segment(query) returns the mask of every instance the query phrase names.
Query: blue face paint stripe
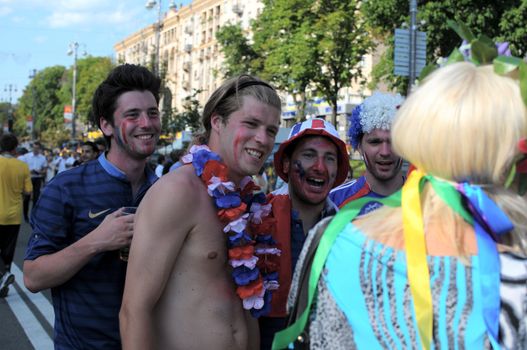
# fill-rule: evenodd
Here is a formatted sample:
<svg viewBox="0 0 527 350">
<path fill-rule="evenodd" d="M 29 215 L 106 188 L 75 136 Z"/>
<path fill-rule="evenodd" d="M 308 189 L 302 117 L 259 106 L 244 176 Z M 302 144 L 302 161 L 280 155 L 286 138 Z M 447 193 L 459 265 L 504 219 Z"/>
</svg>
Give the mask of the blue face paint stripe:
<svg viewBox="0 0 527 350">
<path fill-rule="evenodd" d="M 121 130 L 118 126 L 114 127 L 114 133 L 117 144 L 121 146 L 124 146 L 125 144 L 124 140 L 122 138 L 121 134 Z"/>
<path fill-rule="evenodd" d="M 294 167 L 295 169 L 298 173 L 300 178 L 304 178 L 306 176 L 306 172 L 304 168 L 302 166 L 301 162 L 297 160 L 298 161 L 294 161 Z"/>
</svg>

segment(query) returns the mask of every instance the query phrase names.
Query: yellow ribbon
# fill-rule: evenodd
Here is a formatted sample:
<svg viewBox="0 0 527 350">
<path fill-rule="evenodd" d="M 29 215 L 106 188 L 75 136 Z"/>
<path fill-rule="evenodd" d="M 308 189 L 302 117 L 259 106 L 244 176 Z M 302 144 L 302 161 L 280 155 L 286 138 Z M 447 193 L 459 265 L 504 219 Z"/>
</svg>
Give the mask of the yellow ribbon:
<svg viewBox="0 0 527 350">
<path fill-rule="evenodd" d="M 432 339 L 433 323 L 433 310 L 430 283 L 430 279 L 427 261 L 426 244 L 424 233 L 424 227 L 421 208 L 420 189 L 420 183 L 424 175 L 420 170 L 416 169 L 410 173 L 410 175 L 402 189 L 402 208 L 405 248 L 407 264 L 407 273 L 411 292 L 413 299 L 415 312 L 422 348 L 426 350 L 430 349 Z"/>
</svg>

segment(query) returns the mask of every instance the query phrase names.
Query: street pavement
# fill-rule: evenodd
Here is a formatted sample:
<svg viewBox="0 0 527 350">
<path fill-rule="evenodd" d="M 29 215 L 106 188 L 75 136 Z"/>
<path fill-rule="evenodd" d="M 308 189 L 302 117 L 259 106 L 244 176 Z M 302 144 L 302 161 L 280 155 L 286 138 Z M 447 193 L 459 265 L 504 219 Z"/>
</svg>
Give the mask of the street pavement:
<svg viewBox="0 0 527 350">
<path fill-rule="evenodd" d="M 22 268 L 25 251 L 31 230 L 30 225 L 24 222 L 21 226 L 16 248 L 14 265 L 12 265 L 11 271 L 15 276 L 15 281 L 10 287 L 8 296 L 0 299 L 0 349 L 5 350 L 30 350 L 32 349 L 43 350 L 53 349 L 53 325 L 54 315 L 51 300 L 51 295 L 49 290 L 39 293 L 32 293 L 26 289 L 23 283 Z"/>
</svg>

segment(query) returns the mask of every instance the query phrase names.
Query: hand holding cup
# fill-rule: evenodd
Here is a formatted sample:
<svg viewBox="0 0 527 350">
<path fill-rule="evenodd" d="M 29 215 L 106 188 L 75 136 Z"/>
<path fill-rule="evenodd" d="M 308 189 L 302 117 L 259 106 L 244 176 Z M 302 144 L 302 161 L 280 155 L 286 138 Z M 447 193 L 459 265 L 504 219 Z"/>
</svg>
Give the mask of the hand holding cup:
<svg viewBox="0 0 527 350">
<path fill-rule="evenodd" d="M 130 246 L 128 246 L 121 248 L 119 251 L 119 258 L 123 261 L 128 261 L 128 258 Z M 137 209 L 137 207 L 123 207 L 122 210 L 122 215 L 126 215 L 135 214 Z"/>
</svg>

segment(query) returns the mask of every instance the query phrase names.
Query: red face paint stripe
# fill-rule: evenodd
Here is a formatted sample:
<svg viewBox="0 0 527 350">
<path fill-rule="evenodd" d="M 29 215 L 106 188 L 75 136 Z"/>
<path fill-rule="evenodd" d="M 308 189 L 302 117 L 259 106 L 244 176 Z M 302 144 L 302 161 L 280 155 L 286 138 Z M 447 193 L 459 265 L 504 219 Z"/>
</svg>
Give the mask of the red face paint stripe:
<svg viewBox="0 0 527 350">
<path fill-rule="evenodd" d="M 237 151 L 236 153 L 237 148 L 241 141 L 241 137 L 238 132 L 238 134 L 235 137 L 233 144 L 233 152 L 234 160 L 236 163 L 237 165 L 238 161 L 238 156 Z"/>
</svg>

